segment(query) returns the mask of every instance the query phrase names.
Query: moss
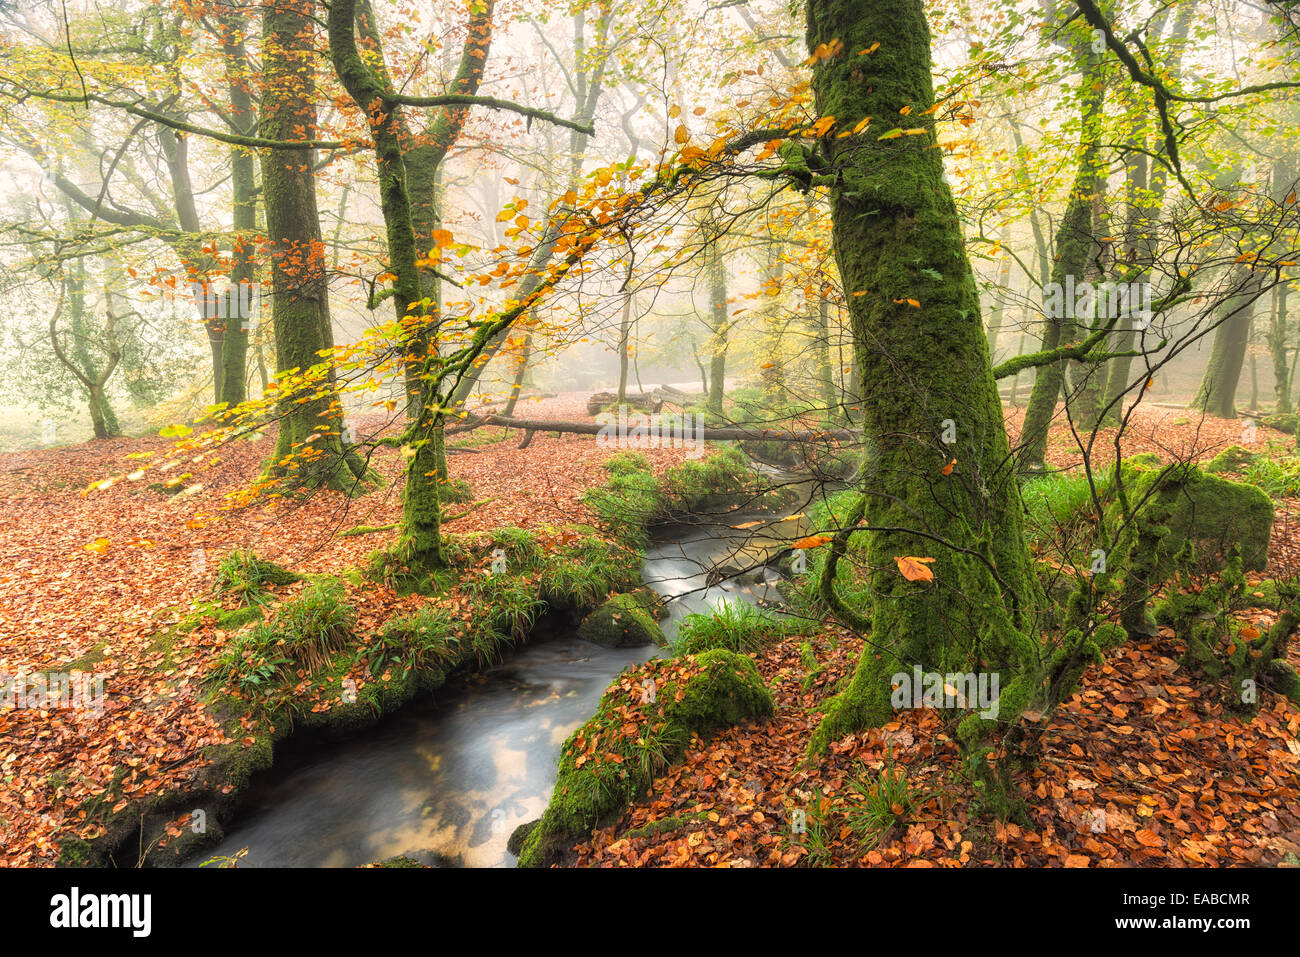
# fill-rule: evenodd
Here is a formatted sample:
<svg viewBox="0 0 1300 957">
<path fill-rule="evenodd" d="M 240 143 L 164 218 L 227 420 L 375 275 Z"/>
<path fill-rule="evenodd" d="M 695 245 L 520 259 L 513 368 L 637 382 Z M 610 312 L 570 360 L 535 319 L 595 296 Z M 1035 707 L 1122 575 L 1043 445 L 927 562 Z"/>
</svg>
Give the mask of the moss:
<svg viewBox="0 0 1300 957">
<path fill-rule="evenodd" d="M 582 622 L 576 632 L 579 638 L 607 647 L 632 647 L 650 644 L 666 646 L 667 641 L 662 630 L 642 599 L 630 594 L 621 594 L 612 597 L 589 614 Z"/>
<path fill-rule="evenodd" d="M 1259 456 L 1239 445 L 1231 445 L 1222 451 L 1204 466 L 1204 471 L 1213 474 L 1217 474 L 1239 472 L 1255 462 Z"/>
<path fill-rule="evenodd" d="M 518 857 L 522 849 L 528 838 L 539 822 L 537 819 L 520 825 L 512 832 L 507 842 L 507 852 Z"/>
<path fill-rule="evenodd" d="M 1149 529 L 1157 538 L 1153 578 L 1146 579 L 1151 583 L 1168 578 L 1174 570 L 1173 558 L 1187 541 L 1193 542 L 1192 572 L 1210 572 L 1221 568 L 1226 550 L 1234 545 L 1239 548 L 1245 570 L 1264 569 L 1274 516 L 1272 503 L 1260 489 L 1209 475 L 1194 467 L 1139 474 L 1126 496 L 1138 513 L 1139 520 L 1127 523 L 1118 535 L 1107 564 L 1122 570 L 1143 529 L 1142 512 L 1150 508 L 1152 518 L 1159 518 L 1159 528 Z M 1107 527 L 1120 528 L 1124 516 L 1119 502 L 1107 509 Z"/>
<path fill-rule="evenodd" d="M 681 756 L 692 737 L 745 720 L 771 716 L 772 699 L 751 658 L 717 649 L 696 656 L 652 660 L 622 673 L 604 694 L 597 712 L 566 741 L 561 751 L 556 784 L 548 808 L 521 846 L 519 867 L 545 866 L 559 858 L 567 848 L 602 823 L 612 819 L 650 786 L 656 773 Z M 650 702 L 647 690 L 653 680 L 654 700 Z"/>
<path fill-rule="evenodd" d="M 400 855 L 383 860 L 376 865 L 379 868 L 421 868 L 424 866 L 411 858 Z"/>
<path fill-rule="evenodd" d="M 1289 435 L 1295 435 L 1300 434 L 1300 415 L 1293 413 L 1278 413 L 1262 417 L 1259 421 L 1261 424 Z"/>
<path fill-rule="evenodd" d="M 675 815 L 649 822 L 644 825 L 627 830 L 622 836 L 629 839 L 659 836 L 708 819 L 709 811 L 698 812 Z"/>
</svg>

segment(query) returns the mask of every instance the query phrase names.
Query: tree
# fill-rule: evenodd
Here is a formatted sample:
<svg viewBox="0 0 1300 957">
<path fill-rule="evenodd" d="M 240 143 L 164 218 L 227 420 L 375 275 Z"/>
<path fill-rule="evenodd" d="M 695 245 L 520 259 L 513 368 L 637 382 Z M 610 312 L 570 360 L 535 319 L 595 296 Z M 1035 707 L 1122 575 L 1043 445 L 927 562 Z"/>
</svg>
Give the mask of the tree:
<svg viewBox="0 0 1300 957">
<path fill-rule="evenodd" d="M 847 733 L 886 722 L 891 714 L 891 675 L 915 664 L 938 672 L 1007 668 L 1029 672 L 1039 665 L 1034 633 L 1041 596 L 1022 531 L 1021 504 L 974 281 L 940 151 L 935 150 L 929 29 L 922 0 L 809 0 L 806 38 L 815 60 L 813 84 L 818 112 L 855 136 L 826 135 L 819 145 L 836 177 L 831 196 L 835 258 L 841 273 L 854 340 L 867 448 L 860 506 L 833 549 L 843 552 L 844 542 L 865 514 L 867 576 L 874 601 L 870 611 L 850 609 L 848 617 L 870 627 L 870 637 L 847 689 L 832 701 L 811 745 L 820 750 Z M 933 558 L 930 581 L 910 580 L 895 561 L 910 557 Z M 917 135 L 894 133 L 904 108 Z M 956 427 L 955 445 L 944 444 L 945 422 Z M 948 474 L 944 468 L 953 457 L 959 464 Z M 833 581 L 833 562 L 822 581 Z"/>
<path fill-rule="evenodd" d="M 271 471 L 300 483 L 354 491 L 369 472 L 359 456 L 343 444 L 341 412 L 334 369 L 321 358 L 334 347 L 330 321 L 328 276 L 316 199 L 313 148 L 266 149 L 260 160 L 272 273 L 272 317 L 276 342 L 279 428 Z M 263 12 L 263 74 L 260 132 L 264 138 L 292 142 L 315 136 L 317 122 L 314 0 L 273 0 Z"/>
</svg>

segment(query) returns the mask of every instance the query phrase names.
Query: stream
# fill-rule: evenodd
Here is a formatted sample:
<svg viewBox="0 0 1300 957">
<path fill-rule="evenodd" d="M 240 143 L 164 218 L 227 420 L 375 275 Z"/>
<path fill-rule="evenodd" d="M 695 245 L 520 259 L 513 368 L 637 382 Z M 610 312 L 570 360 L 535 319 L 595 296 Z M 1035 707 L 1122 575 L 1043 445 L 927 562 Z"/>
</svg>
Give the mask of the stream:
<svg viewBox="0 0 1300 957">
<path fill-rule="evenodd" d="M 554 784 L 559 748 L 568 735 L 594 713 L 602 693 L 620 670 L 661 653 L 658 647 L 607 649 L 562 633 L 550 639 L 524 646 L 502 663 L 477 675 L 452 681 L 431 698 L 407 706 L 372 729 L 340 741 L 296 748 L 291 743 L 277 753 L 275 767 L 253 781 L 222 841 L 194 856 L 189 867 L 248 848 L 240 867 L 351 867 L 402 855 L 433 866 L 510 867 L 515 859 L 506 849 L 507 838 L 517 826 L 541 816 Z M 658 527 L 642 567 L 642 581 L 668 600 L 668 616 L 660 623 L 671 641 L 686 614 L 711 611 L 723 600 L 752 602 L 765 597 L 777 573 L 763 566 L 762 528 L 741 529 L 702 523 Z M 760 566 L 742 577 L 707 587 L 706 569 L 715 565 Z M 771 522 L 770 516 L 727 516 L 730 523 Z"/>
</svg>

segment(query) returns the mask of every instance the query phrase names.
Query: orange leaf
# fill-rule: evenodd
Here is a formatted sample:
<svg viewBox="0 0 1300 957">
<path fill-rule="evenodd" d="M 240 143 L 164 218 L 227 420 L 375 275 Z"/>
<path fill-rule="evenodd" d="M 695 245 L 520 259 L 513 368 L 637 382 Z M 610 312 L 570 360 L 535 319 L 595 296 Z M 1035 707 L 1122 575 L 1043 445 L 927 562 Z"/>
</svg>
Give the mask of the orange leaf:
<svg viewBox="0 0 1300 957">
<path fill-rule="evenodd" d="M 955 466 L 957 460 L 954 457 L 949 463 L 942 467 L 941 472 L 944 476 L 951 475 Z"/>
<path fill-rule="evenodd" d="M 903 577 L 910 581 L 930 581 L 934 579 L 933 571 L 926 565 L 935 561 L 933 557 L 923 557 L 906 556 L 902 557 L 895 557 L 895 561 Z"/>
<path fill-rule="evenodd" d="M 815 548 L 831 542 L 831 537 L 823 535 L 813 535 L 798 539 L 792 543 L 792 548 L 801 549 Z"/>
</svg>

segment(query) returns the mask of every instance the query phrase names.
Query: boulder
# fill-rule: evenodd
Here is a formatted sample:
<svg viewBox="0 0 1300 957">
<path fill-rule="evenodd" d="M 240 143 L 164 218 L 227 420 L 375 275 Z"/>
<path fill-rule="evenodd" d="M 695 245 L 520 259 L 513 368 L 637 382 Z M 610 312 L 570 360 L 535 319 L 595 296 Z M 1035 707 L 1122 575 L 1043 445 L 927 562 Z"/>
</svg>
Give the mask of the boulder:
<svg viewBox="0 0 1300 957">
<path fill-rule="evenodd" d="M 646 599 L 635 593 L 615 595 L 592 611 L 580 624 L 577 633 L 579 638 L 607 647 L 635 647 L 650 644 L 667 645 L 666 637 L 656 621 Z"/>
</svg>

